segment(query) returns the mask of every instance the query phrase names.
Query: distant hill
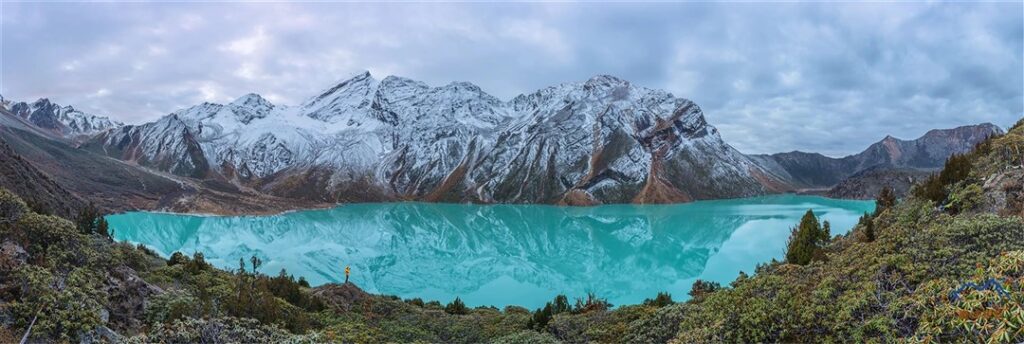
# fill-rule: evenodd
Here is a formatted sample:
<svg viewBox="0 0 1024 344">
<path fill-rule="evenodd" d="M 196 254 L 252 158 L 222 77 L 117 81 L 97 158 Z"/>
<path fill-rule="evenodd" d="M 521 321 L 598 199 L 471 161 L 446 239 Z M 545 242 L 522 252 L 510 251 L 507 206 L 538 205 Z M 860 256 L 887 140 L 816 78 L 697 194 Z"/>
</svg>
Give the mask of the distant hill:
<svg viewBox="0 0 1024 344">
<path fill-rule="evenodd" d="M 961 154 L 969 151 L 979 142 L 992 135 L 1002 133 L 1000 128 L 992 124 L 983 124 L 963 126 L 951 129 L 935 129 L 914 140 L 903 140 L 888 136 L 859 153 L 840 158 L 832 158 L 817 153 L 793 152 L 753 156 L 756 160 L 777 174 L 784 176 L 794 188 L 829 189 L 834 186 L 843 185 L 842 189 L 828 193 L 832 196 L 847 198 L 873 198 L 874 195 L 864 196 L 861 191 L 849 189 L 855 185 L 863 185 L 875 190 L 883 186 L 876 184 L 891 181 L 900 186 L 897 191 L 906 191 L 908 183 L 900 181 L 900 177 L 920 176 L 924 173 L 941 168 L 946 159 L 953 154 Z M 857 181 L 846 182 L 846 178 L 856 178 Z M 889 174 L 886 170 L 894 171 Z"/>
</svg>

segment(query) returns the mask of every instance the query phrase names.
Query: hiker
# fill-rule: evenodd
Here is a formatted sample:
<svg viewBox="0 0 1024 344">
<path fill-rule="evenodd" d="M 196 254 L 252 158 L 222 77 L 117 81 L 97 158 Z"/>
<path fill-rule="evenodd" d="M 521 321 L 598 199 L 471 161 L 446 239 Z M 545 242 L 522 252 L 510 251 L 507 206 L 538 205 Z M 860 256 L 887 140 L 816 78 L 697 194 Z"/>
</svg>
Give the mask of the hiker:
<svg viewBox="0 0 1024 344">
<path fill-rule="evenodd" d="M 345 283 L 347 283 L 349 282 L 350 268 L 348 265 L 346 265 L 345 270 Z"/>
</svg>

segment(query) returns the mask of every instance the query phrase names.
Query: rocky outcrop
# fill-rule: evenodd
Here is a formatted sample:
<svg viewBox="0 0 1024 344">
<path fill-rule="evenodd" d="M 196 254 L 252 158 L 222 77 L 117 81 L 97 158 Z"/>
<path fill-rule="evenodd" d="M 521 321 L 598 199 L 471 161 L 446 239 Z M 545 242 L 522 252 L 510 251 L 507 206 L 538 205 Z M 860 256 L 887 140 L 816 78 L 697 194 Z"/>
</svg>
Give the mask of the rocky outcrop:
<svg viewBox="0 0 1024 344">
<path fill-rule="evenodd" d="M 354 284 L 347 282 L 340 284 L 331 283 L 318 286 L 312 290 L 312 295 L 322 301 L 326 306 L 335 311 L 343 313 L 351 310 L 356 306 L 360 305 L 364 301 L 370 299 L 371 295 L 367 293 Z"/>
<path fill-rule="evenodd" d="M 987 177 L 983 185 L 985 210 L 991 212 L 1003 215 L 1024 217 L 1024 167 L 1013 167 Z"/>
<path fill-rule="evenodd" d="M 106 309 L 109 315 L 108 323 L 117 330 L 137 329 L 142 327 L 143 323 L 145 308 L 149 299 L 164 292 L 161 288 L 150 284 L 139 277 L 136 271 L 126 266 L 119 266 L 108 272 L 102 291 L 107 295 L 107 302 Z"/>
</svg>

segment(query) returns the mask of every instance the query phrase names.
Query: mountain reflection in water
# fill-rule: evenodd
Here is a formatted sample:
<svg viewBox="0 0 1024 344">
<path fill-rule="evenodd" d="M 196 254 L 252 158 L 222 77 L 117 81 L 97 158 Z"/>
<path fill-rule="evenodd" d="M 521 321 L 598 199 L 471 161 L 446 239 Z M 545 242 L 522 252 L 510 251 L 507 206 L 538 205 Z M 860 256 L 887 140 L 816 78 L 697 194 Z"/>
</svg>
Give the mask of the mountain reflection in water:
<svg viewBox="0 0 1024 344">
<path fill-rule="evenodd" d="M 275 276 L 282 268 L 297 277 L 302 275 L 313 285 L 344 280 L 344 265 L 352 266 L 352 281 L 368 291 L 447 302 L 459 295 L 469 306 L 514 304 L 534 308 L 562 293 L 574 298 L 593 292 L 616 305 L 637 303 L 668 290 L 676 300 L 684 299 L 695 278 L 728 283 L 741 271 L 751 272 L 758 263 L 782 256 L 789 231 L 808 208 L 832 223 L 833 235 L 848 232 L 862 213 L 873 210 L 874 202 L 839 200 L 810 196 L 781 195 L 672 205 L 609 205 L 593 207 L 562 207 L 542 205 L 481 205 L 408 203 L 347 204 L 332 209 L 293 212 L 272 216 L 201 216 L 140 212 L 107 216 L 116 239 L 145 244 L 165 257 L 177 250 L 187 254 L 202 252 L 208 261 L 221 268 L 237 269 L 238 259 L 258 255 L 264 262 L 261 271 Z"/>
</svg>

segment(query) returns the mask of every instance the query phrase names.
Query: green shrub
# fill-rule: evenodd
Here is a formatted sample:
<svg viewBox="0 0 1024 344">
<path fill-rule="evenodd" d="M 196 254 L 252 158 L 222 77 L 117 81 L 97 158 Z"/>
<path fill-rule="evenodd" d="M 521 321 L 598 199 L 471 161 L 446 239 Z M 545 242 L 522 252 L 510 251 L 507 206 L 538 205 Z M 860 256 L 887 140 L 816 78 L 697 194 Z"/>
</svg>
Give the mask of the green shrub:
<svg viewBox="0 0 1024 344">
<path fill-rule="evenodd" d="M 76 222 L 76 226 L 79 232 L 84 235 L 91 235 L 95 234 L 105 238 L 110 238 L 109 226 L 102 214 L 93 204 L 89 204 L 79 212 Z"/>
<path fill-rule="evenodd" d="M 273 325 L 268 325 L 252 319 L 225 317 L 224 318 L 202 319 L 188 318 L 160 324 L 144 335 L 130 338 L 124 342 L 129 343 L 273 343 L 315 343 L 324 341 L 317 335 L 303 336 L 293 335 Z"/>
<path fill-rule="evenodd" d="M 24 214 L 29 212 L 29 208 L 23 200 L 13 193 L 6 189 L 0 188 L 0 230 L 7 226 L 11 225 L 17 222 Z"/>
<path fill-rule="evenodd" d="M 493 344 L 553 344 L 562 343 L 556 338 L 548 333 L 541 333 L 533 331 L 524 330 L 500 337 L 492 341 Z"/>
<path fill-rule="evenodd" d="M 468 313 L 468 309 L 464 303 L 463 303 L 459 297 L 457 297 L 451 302 L 445 306 L 445 312 L 449 314 L 464 315 Z"/>
<path fill-rule="evenodd" d="M 721 285 L 718 282 L 704 281 L 698 278 L 693 284 L 689 293 L 689 296 L 694 299 L 700 298 L 708 294 L 712 293 L 721 289 Z"/>
<path fill-rule="evenodd" d="M 1024 343 L 1024 283 L 1020 282 L 1024 277 L 1024 251 L 1011 251 L 1003 254 L 991 261 L 987 269 L 980 269 L 968 280 L 950 280 L 937 283 L 930 287 L 938 290 L 943 297 L 932 298 L 926 301 L 926 310 L 922 316 L 915 339 L 923 342 L 930 340 L 942 342 L 966 341 L 996 343 Z"/>
<path fill-rule="evenodd" d="M 32 337 L 40 340 L 77 341 L 80 335 L 93 329 L 102 324 L 101 312 L 106 301 L 97 281 L 97 272 L 82 268 L 73 270 L 64 277 L 57 276 L 42 267 L 30 265 L 18 272 L 15 279 L 20 287 L 19 297 L 12 305 L 13 314 L 20 327 L 27 328 L 35 317 L 36 321 L 32 331 Z"/>
<path fill-rule="evenodd" d="M 656 307 L 663 307 L 674 304 L 670 293 L 664 292 L 659 292 L 654 299 L 645 299 L 642 304 L 644 305 Z M 694 287 L 697 287 L 697 283 L 701 281 L 699 279 L 694 283 Z M 693 296 L 693 292 L 691 291 L 690 295 Z"/>
<path fill-rule="evenodd" d="M 949 203 L 945 206 L 952 211 L 957 213 L 965 211 L 969 211 L 974 209 L 981 204 L 984 192 L 981 185 L 972 183 L 963 186 L 955 187 L 949 197 Z"/>
<path fill-rule="evenodd" d="M 204 312 L 201 304 L 198 299 L 186 291 L 178 290 L 171 290 L 167 292 L 156 296 L 149 300 L 149 303 L 145 310 L 145 318 L 147 323 L 151 325 L 156 325 L 159 323 L 166 323 L 187 318 L 199 318 L 203 316 Z"/>
</svg>

